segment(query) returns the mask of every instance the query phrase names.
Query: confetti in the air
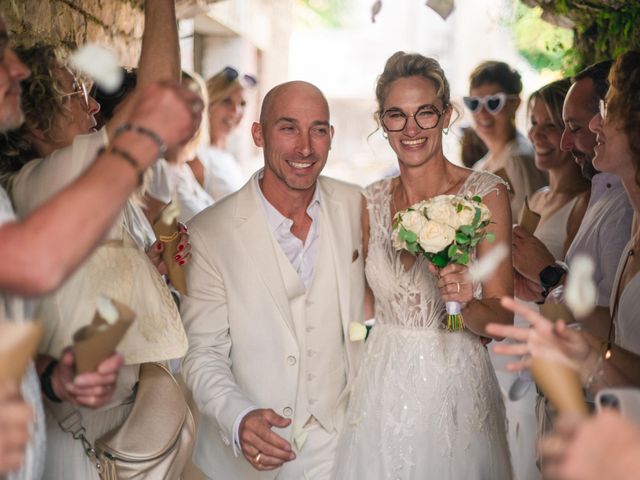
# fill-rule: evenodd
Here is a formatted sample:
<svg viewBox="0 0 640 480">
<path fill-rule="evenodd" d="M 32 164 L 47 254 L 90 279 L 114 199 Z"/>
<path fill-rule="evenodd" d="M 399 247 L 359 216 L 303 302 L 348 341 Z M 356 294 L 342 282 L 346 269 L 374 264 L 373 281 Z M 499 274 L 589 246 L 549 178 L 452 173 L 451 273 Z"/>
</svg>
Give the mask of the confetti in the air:
<svg viewBox="0 0 640 480">
<path fill-rule="evenodd" d="M 70 64 L 76 69 L 81 71 L 92 78 L 99 87 L 107 93 L 113 93 L 121 86 L 123 79 L 123 72 L 114 53 L 102 46 L 92 43 L 85 45 L 72 54 L 70 60 Z"/>
<path fill-rule="evenodd" d="M 569 307 L 576 318 L 583 318 L 590 314 L 596 306 L 597 296 L 597 289 L 593 279 L 595 268 L 593 260 L 589 256 L 581 254 L 576 256 L 571 263 L 565 289 L 565 303 Z"/>
<path fill-rule="evenodd" d="M 489 279 L 502 262 L 509 254 L 509 250 L 504 243 L 498 244 L 480 259 L 471 263 L 469 267 L 468 275 L 471 281 L 475 283 L 480 283 Z"/>
</svg>

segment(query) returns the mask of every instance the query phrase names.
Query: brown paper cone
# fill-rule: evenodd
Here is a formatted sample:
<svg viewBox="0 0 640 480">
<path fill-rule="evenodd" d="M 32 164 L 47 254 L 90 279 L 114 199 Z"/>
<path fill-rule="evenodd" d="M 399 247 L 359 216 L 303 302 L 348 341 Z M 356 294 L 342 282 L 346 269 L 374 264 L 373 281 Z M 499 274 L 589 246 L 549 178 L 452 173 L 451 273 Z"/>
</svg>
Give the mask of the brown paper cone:
<svg viewBox="0 0 640 480">
<path fill-rule="evenodd" d="M 588 415 L 588 410 L 585 401 L 580 380 L 576 371 L 563 364 L 538 357 L 532 359 L 531 373 L 536 383 L 553 404 L 560 413 L 584 416 Z"/>
<path fill-rule="evenodd" d="M 160 212 L 159 219 L 154 222 L 153 228 L 157 238 L 164 244 L 164 249 L 162 255 L 163 260 L 167 268 L 169 277 L 174 287 L 182 294 L 187 294 L 186 280 L 183 268 L 175 260 L 175 256 L 177 252 L 177 247 L 181 236 L 175 234 L 179 232 L 177 220 L 168 225 L 162 221 L 162 212 Z M 165 242 L 163 239 L 172 239 Z"/>
<path fill-rule="evenodd" d="M 504 180 L 508 185 L 509 192 L 513 194 L 515 193 L 513 187 L 513 185 L 509 178 L 505 169 L 501 168 L 491 173 L 493 173 L 498 176 Z"/>
<path fill-rule="evenodd" d="M 97 312 L 91 324 L 84 327 L 77 331 L 73 336 L 74 342 L 73 348 L 75 353 L 76 361 L 76 369 L 78 373 L 92 372 L 96 370 L 99 363 L 114 353 L 118 345 L 126 333 L 135 318 L 135 312 L 125 305 L 115 300 L 111 299 L 119 314 L 118 319 L 113 325 L 109 325 Z"/>
<path fill-rule="evenodd" d="M 520 216 L 519 225 L 525 230 L 532 235 L 534 234 L 540 220 L 541 216 L 537 213 L 531 210 L 528 203 L 528 197 L 525 197 L 524 205 Z"/>
<path fill-rule="evenodd" d="M 541 315 L 550 320 L 554 322 L 559 320 L 563 320 L 566 324 L 570 324 L 576 322 L 575 318 L 569 309 L 565 304 L 557 303 L 545 303 L 540 305 L 540 311 Z"/>
<path fill-rule="evenodd" d="M 0 380 L 11 380 L 16 382 L 20 382 L 25 373 L 27 366 L 34 356 L 43 331 L 42 325 L 34 322 L 22 322 L 20 323 L 4 323 L 0 324 Z"/>
</svg>

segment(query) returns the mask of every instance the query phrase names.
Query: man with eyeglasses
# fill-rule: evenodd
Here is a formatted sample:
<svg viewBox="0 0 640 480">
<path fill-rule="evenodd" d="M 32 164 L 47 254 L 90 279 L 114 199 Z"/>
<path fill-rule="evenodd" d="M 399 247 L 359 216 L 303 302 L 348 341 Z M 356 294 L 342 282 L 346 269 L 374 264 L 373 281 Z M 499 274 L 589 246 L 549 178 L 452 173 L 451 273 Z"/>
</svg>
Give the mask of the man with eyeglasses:
<svg viewBox="0 0 640 480">
<path fill-rule="evenodd" d="M 37 296 L 53 291 L 83 261 L 111 225 L 128 197 L 138 186 L 140 172 L 156 160 L 158 153 L 151 148 L 135 148 L 136 168 L 113 153 L 102 153 L 76 181 L 23 219 L 16 220 L 6 191 L 0 187 L 0 242 L 8 256 L 0 265 L 0 323 L 27 321 L 27 303 L 21 296 Z M 0 477 L 11 479 L 38 480 L 43 475 L 44 447 L 44 417 L 41 404 L 39 381 L 31 365 L 20 386 L 8 380 L 0 381 Z M 129 121 L 153 129 L 167 146 L 175 146 L 191 136 L 197 124 L 193 109 L 202 110 L 200 99 L 192 93 L 175 85 L 154 85 L 141 94 Z M 21 90 L 20 83 L 31 74 L 11 49 L 4 20 L 0 16 L 0 133 L 20 127 L 24 119 L 20 103 Z M 87 405 L 99 405 L 109 400 L 122 359 L 116 354 L 99 364 L 98 371 L 59 380 L 69 382 L 68 387 L 74 391 L 76 402 Z M 131 139 L 122 138 L 118 143 L 124 148 L 132 149 Z M 77 95 L 85 94 L 78 88 Z"/>
<path fill-rule="evenodd" d="M 523 245 L 514 255 L 514 266 L 528 281 L 528 295 L 521 298 L 542 303 L 547 296 L 555 296 L 553 290 L 565 283 L 569 266 L 577 254 L 586 254 L 592 258 L 595 268 L 593 279 L 597 289 L 597 306 L 594 313 L 579 322 L 593 334 L 603 340 L 607 338 L 610 321 L 609 303 L 619 259 L 630 237 L 633 211 L 619 176 L 595 170 L 592 163 L 595 155 L 596 136 L 589 128 L 590 120 L 598 114 L 608 87 L 607 77 L 612 61 L 607 61 L 590 66 L 576 75 L 564 101 L 563 110 L 564 131 L 561 140 L 561 148 L 565 151 L 570 151 L 581 168 L 583 175 L 592 182 L 589 203 L 579 229 L 565 256 L 565 262 L 555 261 L 553 256 L 539 240 L 529 235 L 522 235 Z M 549 430 L 555 414 L 544 397 L 538 396 L 537 411 L 539 426 L 537 434 L 541 435 Z M 519 235 L 520 227 L 514 227 L 514 237 Z"/>
</svg>

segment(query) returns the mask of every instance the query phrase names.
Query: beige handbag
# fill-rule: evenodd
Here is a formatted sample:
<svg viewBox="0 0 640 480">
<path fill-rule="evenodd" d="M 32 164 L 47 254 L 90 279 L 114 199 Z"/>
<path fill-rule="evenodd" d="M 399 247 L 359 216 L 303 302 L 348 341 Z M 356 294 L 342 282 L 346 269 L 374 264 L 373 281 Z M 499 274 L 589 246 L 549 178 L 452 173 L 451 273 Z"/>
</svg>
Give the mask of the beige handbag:
<svg viewBox="0 0 640 480">
<path fill-rule="evenodd" d="M 61 428 L 82 442 L 86 453 L 95 466 L 102 480 L 178 480 L 192 454 L 195 438 L 195 423 L 180 387 L 166 367 L 157 363 L 146 363 L 141 365 L 134 404 L 127 418 L 121 426 L 97 439 L 94 446 L 85 438 L 79 411 L 74 409 L 64 420 L 59 422 Z"/>
</svg>

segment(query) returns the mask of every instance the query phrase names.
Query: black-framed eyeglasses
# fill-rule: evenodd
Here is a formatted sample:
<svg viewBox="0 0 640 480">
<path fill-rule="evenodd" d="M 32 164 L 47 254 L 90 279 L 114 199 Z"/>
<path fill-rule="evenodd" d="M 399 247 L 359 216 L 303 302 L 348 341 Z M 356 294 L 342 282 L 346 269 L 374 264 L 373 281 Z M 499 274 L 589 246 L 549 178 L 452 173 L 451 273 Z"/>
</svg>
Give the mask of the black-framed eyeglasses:
<svg viewBox="0 0 640 480">
<path fill-rule="evenodd" d="M 390 132 L 395 132 L 402 131 L 405 127 L 409 117 L 413 117 L 417 125 L 423 130 L 435 128 L 438 124 L 440 119 L 447 107 L 446 104 L 442 112 L 435 105 L 424 105 L 418 109 L 415 113 L 408 115 L 398 108 L 391 108 L 382 113 L 380 117 L 381 122 L 385 129 Z"/>
<path fill-rule="evenodd" d="M 467 96 L 463 97 L 463 101 L 466 107 L 474 114 L 479 112 L 483 105 L 487 112 L 493 115 L 497 115 L 502 110 L 506 104 L 507 100 L 517 98 L 519 95 L 511 94 L 507 94 L 503 92 L 500 92 L 495 94 L 482 97 L 476 96 Z"/>
<path fill-rule="evenodd" d="M 236 80 L 239 76 L 239 72 L 234 67 L 227 66 L 223 69 L 223 73 L 229 82 Z M 253 75 L 244 74 L 241 78 L 242 83 L 247 86 L 252 87 L 256 86 L 258 82 L 256 77 L 252 76 Z"/>
<path fill-rule="evenodd" d="M 76 80 L 73 83 L 74 90 L 72 92 L 64 94 L 60 94 L 61 98 L 65 98 L 72 97 L 78 95 L 82 95 L 85 102 L 86 107 L 89 108 L 89 94 L 85 84 Z"/>
</svg>

